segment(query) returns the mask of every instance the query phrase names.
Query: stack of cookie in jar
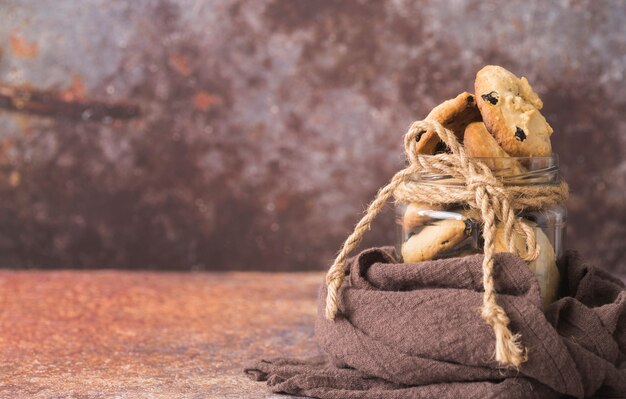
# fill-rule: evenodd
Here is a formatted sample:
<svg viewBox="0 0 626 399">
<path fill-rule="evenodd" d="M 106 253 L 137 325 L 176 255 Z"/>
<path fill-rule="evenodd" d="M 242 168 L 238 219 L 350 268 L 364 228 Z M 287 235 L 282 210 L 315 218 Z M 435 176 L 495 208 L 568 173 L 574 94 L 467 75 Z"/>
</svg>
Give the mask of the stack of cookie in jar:
<svg viewBox="0 0 626 399">
<path fill-rule="evenodd" d="M 478 71 L 475 82 L 475 95 L 465 92 L 435 107 L 426 118 L 440 123 L 455 134 L 464 147 L 467 156 L 478 158 L 490 168 L 497 177 L 514 181 L 516 177 L 528 174 L 524 163 L 530 158 L 550 157 L 553 153 L 550 138 L 553 130 L 541 113 L 543 103 L 524 77 L 520 78 L 502 67 L 490 65 Z M 401 228 L 400 252 L 405 263 L 412 263 L 445 257 L 458 257 L 482 252 L 479 221 L 477 213 L 460 204 L 455 208 L 443 209 L 420 203 L 411 203 L 402 208 L 399 220 Z M 551 303 L 557 296 L 559 278 L 555 252 L 548 238 L 541 229 L 536 228 L 537 241 L 541 249 L 539 257 L 528 265 L 539 278 L 543 305 Z M 430 155 L 446 150 L 434 131 L 426 131 L 417 137 L 416 150 L 421 154 Z M 496 252 L 509 252 L 502 226 L 497 226 L 495 243 Z M 525 243 L 522 239 L 518 244 L 521 250 L 525 249 Z"/>
</svg>

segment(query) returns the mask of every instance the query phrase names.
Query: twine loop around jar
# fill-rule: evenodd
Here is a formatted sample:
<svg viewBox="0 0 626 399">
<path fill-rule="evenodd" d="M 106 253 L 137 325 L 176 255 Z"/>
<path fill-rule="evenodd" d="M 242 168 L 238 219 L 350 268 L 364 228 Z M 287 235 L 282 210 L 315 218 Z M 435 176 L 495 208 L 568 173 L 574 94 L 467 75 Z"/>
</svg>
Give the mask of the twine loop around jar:
<svg viewBox="0 0 626 399">
<path fill-rule="evenodd" d="M 495 245 L 496 222 L 504 227 L 504 236 L 510 252 L 517 253 L 524 260 L 531 261 L 537 258 L 540 249 L 536 240 L 534 228 L 521 220 L 515 213 L 525 209 L 539 208 L 565 201 L 568 195 L 567 183 L 535 185 L 504 185 L 485 164 L 476 159 L 468 157 L 453 132 L 445 128 L 436 120 L 415 121 L 404 136 L 404 144 L 409 166 L 395 174 L 389 183 L 381 188 L 352 233 L 348 236 L 326 276 L 327 292 L 325 314 L 327 319 L 333 320 L 338 312 L 340 288 L 345 276 L 345 264 L 349 255 L 358 245 L 374 219 L 392 196 L 399 202 L 419 202 L 437 205 L 463 204 L 469 208 L 478 211 L 483 224 L 484 254 L 482 263 L 484 292 L 481 316 L 493 329 L 496 340 L 495 359 L 503 366 L 518 366 L 527 359 L 526 350 L 520 342 L 520 335 L 512 333 L 508 326 L 510 321 L 503 308 L 497 303 L 493 277 Z M 451 153 L 424 155 L 416 153 L 416 143 L 426 130 L 433 130 L 449 149 Z M 443 186 L 416 182 L 414 177 L 421 174 L 439 174 L 452 177 L 464 183 L 454 186 Z M 522 237 L 526 244 L 526 250 L 518 253 L 514 244 L 517 236 Z"/>
</svg>

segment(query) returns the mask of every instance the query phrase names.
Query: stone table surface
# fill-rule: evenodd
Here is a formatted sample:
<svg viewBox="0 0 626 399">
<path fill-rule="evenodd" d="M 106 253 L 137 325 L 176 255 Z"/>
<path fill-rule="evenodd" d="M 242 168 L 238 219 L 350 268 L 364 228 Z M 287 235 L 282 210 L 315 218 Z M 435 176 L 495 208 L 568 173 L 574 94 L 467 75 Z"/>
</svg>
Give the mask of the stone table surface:
<svg viewBox="0 0 626 399">
<path fill-rule="evenodd" d="M 242 372 L 243 365 L 252 359 L 285 355 L 304 357 L 320 353 L 312 337 L 317 291 L 322 278 L 322 273 L 180 273 L 101 271 L 0 271 L 0 398 L 280 398 L 288 396 L 271 394 L 264 383 L 250 381 Z"/>
</svg>

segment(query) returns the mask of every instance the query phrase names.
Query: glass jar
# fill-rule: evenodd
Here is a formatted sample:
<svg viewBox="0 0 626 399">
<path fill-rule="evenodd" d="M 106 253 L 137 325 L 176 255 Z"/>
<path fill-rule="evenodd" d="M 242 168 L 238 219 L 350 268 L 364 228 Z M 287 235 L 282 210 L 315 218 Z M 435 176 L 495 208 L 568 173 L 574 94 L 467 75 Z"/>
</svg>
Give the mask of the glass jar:
<svg viewBox="0 0 626 399">
<path fill-rule="evenodd" d="M 427 260 L 463 256 L 482 253 L 484 243 L 478 210 L 469 210 L 466 204 L 456 204 L 445 206 L 433 206 L 417 203 L 397 203 L 396 208 L 396 221 L 398 228 L 397 252 L 406 263 L 414 263 Z M 539 258 L 529 264 L 539 279 L 544 305 L 555 299 L 556 293 L 551 291 L 558 290 L 558 270 L 556 265 L 563 256 L 567 213 L 564 203 L 533 210 L 524 211 L 518 214 L 524 222 L 536 228 L 537 240 L 541 248 Z M 475 158 L 490 168 L 495 176 L 506 185 L 560 185 L 558 155 L 545 157 Z M 445 175 L 424 174 L 415 176 L 414 182 L 420 185 L 457 186 L 465 185 L 461 180 Z M 500 225 L 496 223 L 496 252 L 508 252 L 503 230 Z M 525 241 L 516 242 L 516 246 L 522 246 L 525 250 Z"/>
</svg>

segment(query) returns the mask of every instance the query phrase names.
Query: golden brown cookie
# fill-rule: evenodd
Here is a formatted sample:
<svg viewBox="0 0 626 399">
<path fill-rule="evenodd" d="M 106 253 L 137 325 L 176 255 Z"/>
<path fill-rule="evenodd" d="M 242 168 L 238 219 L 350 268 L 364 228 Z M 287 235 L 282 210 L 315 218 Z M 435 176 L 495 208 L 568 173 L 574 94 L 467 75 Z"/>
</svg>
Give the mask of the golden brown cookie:
<svg viewBox="0 0 626 399">
<path fill-rule="evenodd" d="M 529 267 L 535 274 L 539 282 L 542 301 L 544 308 L 557 299 L 558 293 L 560 275 L 556 263 L 556 259 L 554 250 L 548 238 L 541 228 L 536 228 L 536 239 L 540 249 L 537 259 L 529 263 Z M 495 238 L 495 252 L 509 252 L 508 245 L 505 240 L 504 234 L 504 230 L 501 226 L 497 226 Z M 526 244 L 521 236 L 515 236 L 515 247 L 517 252 L 526 251 Z"/>
<path fill-rule="evenodd" d="M 403 218 L 402 223 L 403 228 L 405 232 L 408 232 L 431 221 L 433 219 L 430 217 L 420 213 L 420 211 L 425 210 L 436 210 L 440 208 L 429 205 L 415 202 L 407 205 Z"/>
<path fill-rule="evenodd" d="M 466 154 L 471 157 L 478 158 L 489 158 L 480 160 L 484 163 L 499 176 L 508 176 L 519 175 L 525 170 L 518 162 L 510 157 L 500 146 L 491 134 L 487 130 L 483 122 L 473 122 L 466 127 L 463 142 Z"/>
<path fill-rule="evenodd" d="M 414 263 L 423 261 L 433 259 L 439 254 L 453 248 L 467 238 L 471 230 L 463 220 L 446 219 L 439 220 L 423 228 L 419 233 L 412 236 L 402 245 L 401 253 L 405 263 Z"/>
<path fill-rule="evenodd" d="M 541 249 L 538 258 L 528 265 L 538 278 L 543 302 L 544 308 L 557 299 L 560 280 L 560 276 L 556 262 L 555 252 L 546 234 L 538 227 L 536 236 L 537 242 Z"/>
<path fill-rule="evenodd" d="M 473 121 L 480 120 L 480 114 L 476 105 L 475 97 L 470 93 L 464 92 L 452 99 L 445 101 L 436 107 L 427 115 L 426 119 L 436 121 L 440 123 L 446 128 L 452 130 L 461 141 L 465 127 Z M 419 154 L 424 154 L 431 155 L 436 152 L 440 144 L 439 138 L 435 132 L 431 130 L 427 130 L 418 135 L 416 139 L 417 141 L 416 149 Z"/>
<path fill-rule="evenodd" d="M 500 66 L 487 65 L 477 73 L 475 84 L 476 101 L 486 127 L 500 145 L 509 155 L 518 157 L 529 156 L 550 156 L 552 151 L 550 139 L 553 130 L 539 111 L 543 104 L 526 79 L 518 77 Z"/>
</svg>

